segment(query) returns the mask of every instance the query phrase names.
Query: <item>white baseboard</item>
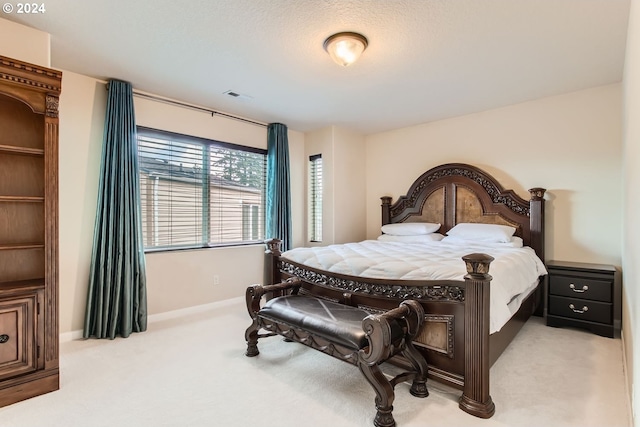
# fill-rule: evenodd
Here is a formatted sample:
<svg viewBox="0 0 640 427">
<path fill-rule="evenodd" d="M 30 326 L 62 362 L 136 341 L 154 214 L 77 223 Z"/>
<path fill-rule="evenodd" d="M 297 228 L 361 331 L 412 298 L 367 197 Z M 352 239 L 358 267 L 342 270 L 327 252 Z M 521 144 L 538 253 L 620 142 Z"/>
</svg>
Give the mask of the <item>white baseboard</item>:
<svg viewBox="0 0 640 427">
<path fill-rule="evenodd" d="M 243 301 L 245 297 L 237 297 L 229 299 L 196 306 L 189 307 L 172 311 L 154 314 L 148 316 L 148 323 L 152 323 L 167 320 L 183 317 L 192 314 L 199 313 L 239 303 Z M 59 334 L 60 343 L 84 339 L 82 330 L 76 330 Z"/>
<path fill-rule="evenodd" d="M 622 319 L 621 337 L 622 345 L 622 355 L 623 369 L 627 399 L 628 411 L 630 419 L 630 425 L 640 427 L 640 420 L 637 419 L 635 412 L 636 408 L 635 395 L 637 391 L 634 385 L 633 372 L 640 368 L 634 365 L 634 347 L 637 345 L 634 341 L 634 324 L 629 316 L 630 311 L 628 306 L 629 301 L 625 294 L 622 299 L 622 310 L 623 314 Z M 631 354 L 631 361 L 626 357 L 629 351 Z"/>
<path fill-rule="evenodd" d="M 62 333 L 59 336 L 60 343 L 68 342 L 70 341 L 83 339 L 83 331 L 81 330 L 77 330 L 73 331 Z"/>
</svg>

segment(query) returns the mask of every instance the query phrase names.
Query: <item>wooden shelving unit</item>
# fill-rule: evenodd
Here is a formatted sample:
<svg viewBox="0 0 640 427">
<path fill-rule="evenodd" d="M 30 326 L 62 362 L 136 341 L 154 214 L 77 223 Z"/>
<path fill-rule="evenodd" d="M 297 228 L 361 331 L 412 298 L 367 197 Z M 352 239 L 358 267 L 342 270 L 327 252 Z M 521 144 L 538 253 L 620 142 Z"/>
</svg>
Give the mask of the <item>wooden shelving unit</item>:
<svg viewBox="0 0 640 427">
<path fill-rule="evenodd" d="M 58 103 L 61 90 L 61 72 L 0 56 L 0 166 L 0 407 L 59 389 L 58 285 Z"/>
</svg>

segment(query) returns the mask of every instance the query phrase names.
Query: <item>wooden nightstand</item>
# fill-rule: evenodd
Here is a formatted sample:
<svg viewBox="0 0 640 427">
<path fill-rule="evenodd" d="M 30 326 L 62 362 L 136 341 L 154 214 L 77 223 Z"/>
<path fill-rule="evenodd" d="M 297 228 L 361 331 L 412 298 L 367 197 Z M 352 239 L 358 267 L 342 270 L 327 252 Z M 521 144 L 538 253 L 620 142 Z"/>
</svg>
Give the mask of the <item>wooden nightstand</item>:
<svg viewBox="0 0 640 427">
<path fill-rule="evenodd" d="M 556 327 L 569 326 L 585 328 L 599 335 L 609 337 L 620 337 L 621 323 L 621 286 L 620 273 L 614 266 L 608 265 L 554 261 L 547 261 L 548 275 L 545 288 L 546 297 L 545 314 L 547 325 Z"/>
</svg>

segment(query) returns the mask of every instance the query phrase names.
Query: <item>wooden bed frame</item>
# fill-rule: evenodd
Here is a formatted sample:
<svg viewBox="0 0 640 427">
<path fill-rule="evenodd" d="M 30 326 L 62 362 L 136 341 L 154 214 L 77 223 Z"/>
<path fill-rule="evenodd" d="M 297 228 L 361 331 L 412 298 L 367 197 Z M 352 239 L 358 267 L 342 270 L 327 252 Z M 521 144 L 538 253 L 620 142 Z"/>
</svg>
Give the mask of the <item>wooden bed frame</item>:
<svg viewBox="0 0 640 427">
<path fill-rule="evenodd" d="M 542 310 L 543 282 L 542 277 L 538 286 L 523 302 L 520 308 L 507 324 L 494 334 L 489 333 L 490 262 L 494 259 L 486 254 L 471 254 L 464 257 L 468 273 L 463 281 L 380 280 L 337 274 L 307 267 L 281 257 L 280 240 L 274 239 L 267 242 L 267 283 L 277 283 L 292 277 L 300 278 L 303 283 L 300 293 L 306 293 L 333 301 L 360 307 L 373 312 L 382 312 L 397 307 L 399 301 L 410 298 L 420 302 L 425 312 L 425 321 L 413 344 L 425 357 L 429 365 L 429 377 L 462 390 L 459 405 L 461 409 L 477 417 L 488 418 L 494 414 L 495 406 L 489 392 L 489 371 L 491 366 L 516 335 L 528 318 L 534 313 L 540 315 Z M 544 188 L 530 189 L 530 201 L 525 200 L 510 190 L 505 190 L 493 177 L 476 167 L 465 164 L 446 164 L 428 170 L 413 183 L 406 194 L 393 203 L 391 197 L 382 197 L 382 224 L 405 222 L 429 222 L 442 224 L 439 232 L 444 234 L 455 225 L 462 222 L 505 224 L 516 228 L 515 234 L 523 239 L 525 245 L 531 247 L 544 262 Z M 406 362 L 400 358 L 392 360 L 397 364 L 406 366 Z"/>
</svg>

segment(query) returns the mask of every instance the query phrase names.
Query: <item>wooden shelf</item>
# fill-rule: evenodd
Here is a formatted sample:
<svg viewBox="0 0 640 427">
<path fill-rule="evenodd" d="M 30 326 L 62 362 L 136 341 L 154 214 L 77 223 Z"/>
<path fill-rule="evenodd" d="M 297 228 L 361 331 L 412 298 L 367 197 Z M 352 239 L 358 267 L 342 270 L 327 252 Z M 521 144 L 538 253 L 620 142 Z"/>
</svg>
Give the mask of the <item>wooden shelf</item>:
<svg viewBox="0 0 640 427">
<path fill-rule="evenodd" d="M 0 251 L 5 250 L 14 250 L 35 249 L 39 249 L 44 248 L 44 243 L 11 243 L 13 244 L 0 243 Z"/>
<path fill-rule="evenodd" d="M 19 202 L 36 203 L 40 203 L 44 202 L 44 197 L 40 196 L 1 196 L 0 194 L 0 202 Z"/>
<path fill-rule="evenodd" d="M 0 144 L 0 153 L 19 154 L 23 155 L 42 156 L 44 155 L 44 150 L 42 149 L 30 148 Z"/>
<path fill-rule="evenodd" d="M 15 291 L 22 291 L 30 289 L 39 289 L 44 287 L 45 283 L 44 278 L 37 278 L 35 279 L 23 280 L 19 281 L 5 282 L 0 282 L 0 291 L 4 291 L 8 290 Z"/>
</svg>

